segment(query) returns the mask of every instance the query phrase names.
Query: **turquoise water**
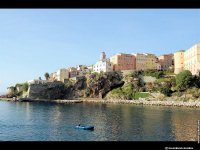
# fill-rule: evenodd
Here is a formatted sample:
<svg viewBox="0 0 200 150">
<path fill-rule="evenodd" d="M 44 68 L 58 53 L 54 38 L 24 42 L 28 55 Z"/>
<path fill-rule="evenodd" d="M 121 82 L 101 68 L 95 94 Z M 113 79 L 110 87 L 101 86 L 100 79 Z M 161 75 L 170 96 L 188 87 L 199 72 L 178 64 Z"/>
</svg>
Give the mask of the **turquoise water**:
<svg viewBox="0 0 200 150">
<path fill-rule="evenodd" d="M 88 103 L 66 104 L 59 104 L 40 102 L 12 102 L 0 101 L 0 140 L 3 141 L 193 141 L 197 139 L 197 120 L 200 119 L 200 109 L 194 108 L 165 107 L 155 106 L 148 106 L 121 104 L 102 104 Z M 77 129 L 75 127 L 78 123 L 89 125 L 94 125 L 95 127 L 94 131 L 90 131 Z"/>
</svg>

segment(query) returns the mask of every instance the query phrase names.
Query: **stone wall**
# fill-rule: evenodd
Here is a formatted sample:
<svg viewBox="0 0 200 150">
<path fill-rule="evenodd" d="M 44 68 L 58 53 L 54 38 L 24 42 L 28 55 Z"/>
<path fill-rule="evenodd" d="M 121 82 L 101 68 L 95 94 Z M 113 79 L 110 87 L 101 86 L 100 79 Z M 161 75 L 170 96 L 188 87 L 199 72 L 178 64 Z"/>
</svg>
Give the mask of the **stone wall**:
<svg viewBox="0 0 200 150">
<path fill-rule="evenodd" d="M 28 98 L 33 99 L 62 99 L 64 97 L 65 91 L 64 84 L 61 82 L 57 81 L 55 82 L 45 83 L 41 84 L 43 83 L 37 84 L 31 84 L 28 90 Z"/>
<path fill-rule="evenodd" d="M 145 84 L 146 83 L 152 82 L 152 83 L 156 81 L 156 77 L 148 76 L 141 76 L 141 78 Z"/>
</svg>

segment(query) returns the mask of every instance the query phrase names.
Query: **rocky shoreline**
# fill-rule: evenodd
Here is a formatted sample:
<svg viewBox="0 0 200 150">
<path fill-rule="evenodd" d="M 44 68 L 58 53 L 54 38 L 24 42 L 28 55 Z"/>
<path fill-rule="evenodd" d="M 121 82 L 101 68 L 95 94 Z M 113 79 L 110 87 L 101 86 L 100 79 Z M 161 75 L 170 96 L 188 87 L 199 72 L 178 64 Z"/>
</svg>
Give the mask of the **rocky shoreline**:
<svg viewBox="0 0 200 150">
<path fill-rule="evenodd" d="M 92 99 L 94 100 L 90 99 L 89 100 L 87 99 L 83 99 L 83 102 L 87 102 L 100 103 L 106 103 L 123 104 L 130 104 L 143 105 L 160 106 L 168 106 L 185 107 L 191 107 L 195 108 L 196 106 L 196 108 L 200 107 L 200 101 L 192 102 L 188 102 L 169 100 L 164 101 L 158 100 L 143 100 L 145 99 L 141 100 L 100 100 Z"/>
<path fill-rule="evenodd" d="M 61 103 L 80 103 L 84 101 L 81 100 L 52 100 L 38 99 L 40 100 L 36 99 L 22 99 L 14 100 L 11 98 L 1 98 L 0 100 L 6 101 L 19 102 L 46 102 Z"/>
<path fill-rule="evenodd" d="M 184 107 L 188 107 L 199 108 L 200 106 L 200 101 L 188 101 L 188 102 L 172 100 L 162 100 L 164 101 L 158 100 L 148 100 L 144 99 L 134 100 L 108 100 L 98 99 L 94 99 L 88 98 L 90 99 L 82 99 L 64 100 L 45 100 L 39 99 L 41 100 L 27 99 L 22 99 L 16 100 L 16 102 L 46 102 L 63 103 L 79 103 L 83 102 L 90 103 L 105 103 L 122 104 L 131 104 L 142 105 L 159 106 L 167 106 Z M 1 98 L 0 100 L 9 101 L 14 101 L 12 98 Z"/>
</svg>

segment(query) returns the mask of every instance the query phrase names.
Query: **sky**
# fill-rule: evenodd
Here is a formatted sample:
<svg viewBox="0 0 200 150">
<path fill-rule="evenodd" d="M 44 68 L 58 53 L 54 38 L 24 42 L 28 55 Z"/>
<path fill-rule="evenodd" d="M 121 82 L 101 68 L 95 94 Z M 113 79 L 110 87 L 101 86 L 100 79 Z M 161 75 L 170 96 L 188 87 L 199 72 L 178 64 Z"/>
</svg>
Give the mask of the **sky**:
<svg viewBox="0 0 200 150">
<path fill-rule="evenodd" d="M 156 54 L 158 56 L 162 54 L 173 53 L 178 50 L 187 49 L 200 42 L 200 9 L 0 9 L 0 94 L 6 91 L 7 87 L 41 77 L 44 79 L 44 72 L 52 73 L 61 68 L 65 68 L 81 64 L 90 65 L 94 64 L 99 60 L 101 52 L 104 51 L 108 57 L 120 52 L 125 53 L 132 53 L 143 52 Z"/>
</svg>

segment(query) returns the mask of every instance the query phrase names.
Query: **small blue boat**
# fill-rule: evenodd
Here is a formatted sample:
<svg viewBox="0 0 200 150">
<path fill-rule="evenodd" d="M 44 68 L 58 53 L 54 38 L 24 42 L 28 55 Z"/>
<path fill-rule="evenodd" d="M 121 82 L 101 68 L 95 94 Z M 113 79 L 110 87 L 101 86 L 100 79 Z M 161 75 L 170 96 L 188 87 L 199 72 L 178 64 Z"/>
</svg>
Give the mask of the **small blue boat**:
<svg viewBox="0 0 200 150">
<path fill-rule="evenodd" d="M 94 126 L 87 126 L 78 124 L 80 125 L 76 126 L 77 129 L 90 130 L 94 130 Z"/>
</svg>

